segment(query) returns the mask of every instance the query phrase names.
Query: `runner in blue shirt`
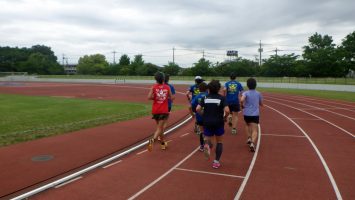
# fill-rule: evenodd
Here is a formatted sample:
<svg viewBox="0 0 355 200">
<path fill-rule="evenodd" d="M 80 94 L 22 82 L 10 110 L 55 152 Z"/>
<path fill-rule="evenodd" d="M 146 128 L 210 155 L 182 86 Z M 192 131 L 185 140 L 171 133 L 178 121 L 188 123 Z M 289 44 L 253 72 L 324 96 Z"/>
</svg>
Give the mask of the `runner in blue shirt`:
<svg viewBox="0 0 355 200">
<path fill-rule="evenodd" d="M 207 92 L 207 84 L 204 82 L 203 82 L 199 84 L 199 89 L 200 93 L 193 98 L 191 102 L 192 107 L 192 111 L 195 112 L 196 122 L 196 123 L 199 127 L 200 132 L 199 133 L 200 145 L 200 149 L 198 150 L 203 151 L 204 149 L 204 144 L 203 127 L 203 121 L 202 117 L 196 110 L 197 105 L 201 103 L 201 102 L 208 93 Z"/>
<path fill-rule="evenodd" d="M 237 81 L 236 80 L 236 75 L 233 71 L 230 76 L 231 81 L 226 82 L 224 87 L 223 89 L 223 93 L 226 98 L 228 106 L 230 110 L 231 114 L 228 118 L 228 123 L 232 128 L 232 133 L 233 135 L 237 134 L 237 130 L 238 114 L 240 111 L 240 99 L 243 88 L 241 84 Z"/>
<path fill-rule="evenodd" d="M 259 106 L 263 106 L 263 99 L 261 93 L 255 90 L 257 84 L 255 79 L 250 77 L 247 81 L 247 85 L 249 89 L 249 90 L 243 93 L 241 99 L 241 105 L 243 109 L 244 120 L 246 123 L 246 129 L 248 138 L 247 143 L 248 145 L 249 143 L 250 151 L 254 152 L 256 147 L 256 143 L 258 135 L 258 128 L 260 112 L 259 110 Z"/>
<path fill-rule="evenodd" d="M 188 91 L 186 93 L 187 98 L 189 102 L 189 111 L 192 117 L 194 117 L 195 113 L 192 110 L 191 101 L 194 97 L 200 93 L 198 86 L 198 85 L 204 81 L 201 76 L 196 76 L 195 79 L 195 84 L 190 86 L 188 89 Z M 194 129 L 194 131 L 197 135 L 200 132 L 199 127 L 195 122 Z"/>
</svg>

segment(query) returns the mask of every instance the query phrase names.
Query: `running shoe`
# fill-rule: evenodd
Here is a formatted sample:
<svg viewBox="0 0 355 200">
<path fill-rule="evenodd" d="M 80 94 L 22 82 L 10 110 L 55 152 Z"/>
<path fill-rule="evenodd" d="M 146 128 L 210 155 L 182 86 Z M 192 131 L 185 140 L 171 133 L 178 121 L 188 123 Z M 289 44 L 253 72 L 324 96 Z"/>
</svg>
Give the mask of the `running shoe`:
<svg viewBox="0 0 355 200">
<path fill-rule="evenodd" d="M 213 168 L 218 169 L 221 165 L 219 161 L 215 160 L 214 161 L 212 165 Z"/>
<path fill-rule="evenodd" d="M 232 124 L 232 116 L 228 116 L 228 124 L 231 128 Z"/>
<path fill-rule="evenodd" d="M 150 139 L 148 143 L 148 147 L 147 148 L 149 152 L 151 152 L 153 148 L 154 139 Z"/>
<path fill-rule="evenodd" d="M 161 145 L 161 149 L 163 150 L 167 150 L 165 149 L 167 148 L 168 144 L 167 142 L 163 142 Z"/>
<path fill-rule="evenodd" d="M 246 143 L 246 144 L 250 145 L 252 142 L 251 138 L 249 136 L 248 139 Z"/>
<path fill-rule="evenodd" d="M 253 152 L 255 152 L 255 147 L 254 143 L 251 143 L 249 147 L 250 147 L 250 151 Z"/>
<path fill-rule="evenodd" d="M 200 130 L 199 126 L 195 123 L 194 128 L 194 130 L 195 134 L 199 135 L 201 131 Z"/>
<path fill-rule="evenodd" d="M 202 144 L 199 149 L 199 151 L 204 152 L 204 146 Z"/>
<path fill-rule="evenodd" d="M 159 135 L 157 139 L 159 141 L 161 141 L 161 139 Z"/>
<path fill-rule="evenodd" d="M 210 150 L 211 152 L 210 147 L 208 144 L 205 144 L 204 147 L 204 155 L 207 161 L 208 160 L 210 159 Z"/>
<path fill-rule="evenodd" d="M 231 135 L 236 135 L 237 133 L 237 129 L 233 128 L 231 133 L 233 134 Z"/>
</svg>

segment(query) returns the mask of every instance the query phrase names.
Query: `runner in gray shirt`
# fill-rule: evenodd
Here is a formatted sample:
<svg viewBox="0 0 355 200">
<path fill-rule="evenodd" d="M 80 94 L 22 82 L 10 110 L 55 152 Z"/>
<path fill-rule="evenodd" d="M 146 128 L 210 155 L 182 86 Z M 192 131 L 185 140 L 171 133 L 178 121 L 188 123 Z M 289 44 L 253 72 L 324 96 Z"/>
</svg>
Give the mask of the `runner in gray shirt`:
<svg viewBox="0 0 355 200">
<path fill-rule="evenodd" d="M 243 93 L 241 99 L 241 105 L 243 109 L 244 120 L 246 123 L 246 130 L 248 138 L 247 143 L 249 145 L 250 149 L 251 152 L 255 152 L 255 147 L 257 139 L 260 110 L 259 112 L 259 106 L 263 106 L 262 97 L 261 93 L 255 90 L 257 83 L 256 85 L 256 80 L 253 78 L 249 78 L 247 81 L 247 85 L 249 89 L 249 90 Z"/>
</svg>

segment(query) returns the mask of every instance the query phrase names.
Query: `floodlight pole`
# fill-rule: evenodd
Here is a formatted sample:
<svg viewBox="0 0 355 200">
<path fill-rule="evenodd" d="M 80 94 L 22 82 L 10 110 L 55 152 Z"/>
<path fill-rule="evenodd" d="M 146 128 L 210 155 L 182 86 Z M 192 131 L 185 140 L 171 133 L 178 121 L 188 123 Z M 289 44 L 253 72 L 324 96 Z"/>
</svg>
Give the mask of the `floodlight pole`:
<svg viewBox="0 0 355 200">
<path fill-rule="evenodd" d="M 114 51 L 112 52 L 113 54 L 113 64 L 116 64 L 115 59 L 115 54 L 118 52 Z"/>
<path fill-rule="evenodd" d="M 172 51 L 173 49 L 173 64 L 175 64 L 175 47 L 173 47 Z"/>
<path fill-rule="evenodd" d="M 261 41 L 260 39 L 259 46 L 259 50 L 258 48 L 259 54 L 259 66 L 261 66 L 262 62 L 262 58 L 261 54 L 263 50 L 261 47 Z"/>
</svg>

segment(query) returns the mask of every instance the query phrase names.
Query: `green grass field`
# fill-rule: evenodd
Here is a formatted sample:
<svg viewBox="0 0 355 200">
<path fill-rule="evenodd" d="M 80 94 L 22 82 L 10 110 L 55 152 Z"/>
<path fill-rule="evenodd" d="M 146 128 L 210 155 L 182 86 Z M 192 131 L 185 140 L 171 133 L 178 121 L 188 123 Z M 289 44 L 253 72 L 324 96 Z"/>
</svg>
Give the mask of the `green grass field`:
<svg viewBox="0 0 355 200">
<path fill-rule="evenodd" d="M 355 102 L 355 92 L 347 92 L 329 91 L 311 90 L 291 89 L 287 89 L 269 88 L 257 88 L 258 91 L 264 92 L 279 93 L 296 95 L 300 95 L 314 97 L 318 97 L 326 99 L 341 100 L 346 101 Z"/>
<path fill-rule="evenodd" d="M 151 108 L 151 104 L 144 104 L 121 102 L 93 100 L 74 99 L 37 96 L 28 96 L 0 94 L 0 146 L 10 145 L 16 143 L 69 132 L 82 129 L 124 120 L 128 120 L 142 116 L 150 115 Z"/>
</svg>

